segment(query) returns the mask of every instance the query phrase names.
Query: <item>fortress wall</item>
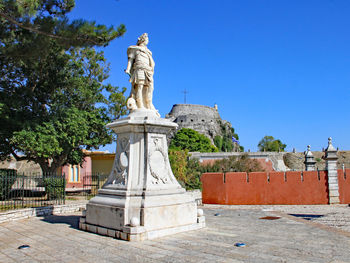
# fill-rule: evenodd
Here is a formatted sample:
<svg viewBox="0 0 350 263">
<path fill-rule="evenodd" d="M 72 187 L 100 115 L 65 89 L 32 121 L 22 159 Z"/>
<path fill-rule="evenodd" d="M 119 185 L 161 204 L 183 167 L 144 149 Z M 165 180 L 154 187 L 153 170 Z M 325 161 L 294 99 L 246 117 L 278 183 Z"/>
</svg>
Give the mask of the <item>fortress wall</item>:
<svg viewBox="0 0 350 263">
<path fill-rule="evenodd" d="M 202 134 L 206 135 L 211 141 L 213 144 L 213 139 L 216 135 L 221 133 L 221 129 L 219 121 L 222 121 L 218 112 L 215 108 L 207 106 L 202 105 L 184 104 L 174 104 L 170 112 L 167 117 L 179 125 L 179 129 L 184 128 L 189 128 L 197 131 Z"/>
<path fill-rule="evenodd" d="M 221 119 L 219 114 L 217 110 L 215 108 L 207 106 L 202 105 L 186 104 L 174 104 L 172 108 L 169 114 L 169 115 L 174 116 L 179 116 L 190 115 L 196 117 L 196 116 L 200 117 L 196 120 L 198 121 L 202 121 L 203 119 L 206 121 L 213 119 Z"/>
<path fill-rule="evenodd" d="M 245 205 L 300 205 L 329 204 L 328 191 L 328 178 L 327 171 L 299 171 L 297 172 L 254 172 L 249 174 L 240 172 L 216 173 L 206 173 L 202 175 L 202 191 L 203 203 L 208 204 Z M 350 203 L 350 169 L 345 169 L 345 175 L 343 170 L 338 170 L 339 191 L 340 197 L 340 203 L 345 204 Z"/>
<path fill-rule="evenodd" d="M 340 203 L 345 204 L 349 204 L 350 202 L 350 169 L 339 169 L 338 172 L 338 180 L 340 199 Z"/>
<path fill-rule="evenodd" d="M 268 173 L 264 172 L 244 173 L 219 173 L 213 174 L 207 173 L 202 175 L 203 193 L 203 203 L 235 205 L 253 205 L 292 204 L 296 205 L 307 204 L 328 204 L 327 179 L 327 174 L 324 170 L 319 172 L 315 171 L 305 172 L 274 172 Z M 215 188 L 211 187 L 215 184 Z"/>
</svg>

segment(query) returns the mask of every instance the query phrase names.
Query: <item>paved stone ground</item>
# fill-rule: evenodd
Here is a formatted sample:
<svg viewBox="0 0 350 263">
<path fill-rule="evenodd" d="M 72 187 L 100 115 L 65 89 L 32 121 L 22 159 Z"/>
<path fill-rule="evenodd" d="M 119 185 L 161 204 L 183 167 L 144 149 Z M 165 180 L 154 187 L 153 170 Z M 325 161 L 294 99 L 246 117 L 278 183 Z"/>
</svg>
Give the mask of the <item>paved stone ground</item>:
<svg viewBox="0 0 350 263">
<path fill-rule="evenodd" d="M 0 262 L 294 262 L 350 262 L 350 233 L 343 229 L 326 226 L 328 219 L 340 217 L 344 215 L 350 216 L 350 207 L 342 206 L 204 206 L 207 223 L 207 227 L 201 230 L 188 232 L 149 241 L 131 243 L 77 230 L 79 214 L 57 215 L 14 221 L 0 224 Z M 265 220 L 259 218 L 268 216 L 281 217 L 275 220 Z M 247 246 L 239 248 L 233 245 L 238 242 L 244 242 Z M 26 249 L 18 249 L 19 245 L 31 245 Z"/>
</svg>

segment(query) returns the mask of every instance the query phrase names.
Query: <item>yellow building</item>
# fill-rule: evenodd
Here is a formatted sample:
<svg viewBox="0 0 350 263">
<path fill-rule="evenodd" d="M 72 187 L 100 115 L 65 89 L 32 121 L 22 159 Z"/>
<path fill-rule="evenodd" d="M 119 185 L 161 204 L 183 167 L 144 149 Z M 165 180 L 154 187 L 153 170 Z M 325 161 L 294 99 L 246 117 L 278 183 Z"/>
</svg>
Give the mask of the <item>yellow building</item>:
<svg viewBox="0 0 350 263">
<path fill-rule="evenodd" d="M 96 151 L 92 152 L 88 152 L 87 154 L 91 159 L 91 170 L 92 174 L 109 174 L 111 171 L 113 166 L 113 162 L 115 157 L 115 153 L 108 153 L 100 151 Z"/>
</svg>

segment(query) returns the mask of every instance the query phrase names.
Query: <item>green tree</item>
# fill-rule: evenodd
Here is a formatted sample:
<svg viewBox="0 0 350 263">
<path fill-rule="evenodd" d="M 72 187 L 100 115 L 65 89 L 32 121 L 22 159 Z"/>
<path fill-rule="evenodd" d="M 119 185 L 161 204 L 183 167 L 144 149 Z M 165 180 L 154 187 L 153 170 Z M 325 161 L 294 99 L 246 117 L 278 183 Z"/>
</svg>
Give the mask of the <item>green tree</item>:
<svg viewBox="0 0 350 263">
<path fill-rule="evenodd" d="M 187 150 L 191 152 L 217 152 L 218 150 L 213 144 L 212 146 L 210 139 L 194 130 L 187 128 L 181 128 L 175 135 L 170 144 L 169 149 L 178 150 Z"/>
<path fill-rule="evenodd" d="M 5 46 L 12 55 L 19 56 L 35 56 L 42 53 L 46 50 L 46 43 L 51 40 L 55 40 L 60 46 L 67 48 L 81 46 L 104 46 L 108 45 L 110 41 L 124 34 L 126 30 L 123 24 L 115 28 L 112 26 L 99 25 L 94 21 L 87 21 L 82 19 L 78 19 L 70 21 L 66 15 L 75 7 L 75 0 L 23 0 L 19 1 L 13 0 L 0 0 L 0 19 L 1 21 L 0 38 Z M 28 36 L 31 41 L 27 42 Z"/>
<path fill-rule="evenodd" d="M 83 161 L 83 149 L 97 148 L 111 142 L 111 132 L 105 128 L 105 124 L 114 118 L 118 118 L 126 112 L 124 92 L 126 88 L 120 89 L 104 82 L 108 77 L 109 66 L 105 59 L 102 51 L 98 52 L 92 46 L 105 46 L 113 39 L 123 34 L 125 30 L 123 26 L 116 30 L 112 27 L 96 26 L 94 22 L 89 22 L 82 20 L 76 20 L 69 22 L 65 15 L 74 7 L 74 1 L 46 1 L 25 0 L 21 1 L 0 1 L 0 123 L 0 159 L 4 160 L 11 155 L 18 160 L 27 160 L 37 162 L 41 167 L 43 172 L 56 172 L 57 168 L 67 163 L 78 164 Z"/>
<path fill-rule="evenodd" d="M 262 138 L 258 144 L 258 147 L 259 151 L 268 151 L 275 152 L 284 151 L 286 147 L 286 144 L 283 144 L 280 140 L 276 139 L 275 140 L 273 136 L 266 136 Z"/>
</svg>

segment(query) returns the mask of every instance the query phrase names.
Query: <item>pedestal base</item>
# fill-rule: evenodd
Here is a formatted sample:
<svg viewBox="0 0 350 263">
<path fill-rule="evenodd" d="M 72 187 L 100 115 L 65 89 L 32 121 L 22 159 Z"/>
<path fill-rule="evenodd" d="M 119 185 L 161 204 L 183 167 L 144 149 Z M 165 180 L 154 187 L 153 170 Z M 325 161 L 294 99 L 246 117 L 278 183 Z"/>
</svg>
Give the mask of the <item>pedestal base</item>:
<svg viewBox="0 0 350 263">
<path fill-rule="evenodd" d="M 192 224 L 179 226 L 168 227 L 166 228 L 147 231 L 144 226 L 135 226 L 137 227 L 126 226 L 121 230 L 115 230 L 115 229 L 98 226 L 86 223 L 86 218 L 81 216 L 80 220 L 79 227 L 82 230 L 102 235 L 124 240 L 129 241 L 140 241 L 152 239 L 187 231 L 197 230 L 205 227 L 205 218 L 206 217 L 202 216 L 197 218 L 197 222 Z"/>
<path fill-rule="evenodd" d="M 169 161 L 166 135 L 178 125 L 167 120 L 156 117 L 155 112 L 135 111 L 126 118 L 114 122 L 108 125 L 118 135 L 116 155 L 111 173 L 102 189 L 98 190 L 98 195 L 89 201 L 85 215 L 81 219 L 80 228 L 87 231 L 131 241 L 137 241 L 155 238 L 180 232 L 198 229 L 205 226 L 203 211 L 198 210 L 194 198 L 181 187 L 172 173 Z"/>
<path fill-rule="evenodd" d="M 139 241 L 156 238 L 181 232 L 195 230 L 205 227 L 205 218 L 201 209 L 197 209 L 197 206 L 192 196 L 182 191 L 178 190 L 171 194 L 153 195 L 145 193 L 141 196 L 120 195 L 121 192 L 102 189 L 97 196 L 90 200 L 87 205 L 87 209 L 80 220 L 79 228 L 83 230 L 99 234 L 129 241 Z"/>
</svg>

